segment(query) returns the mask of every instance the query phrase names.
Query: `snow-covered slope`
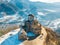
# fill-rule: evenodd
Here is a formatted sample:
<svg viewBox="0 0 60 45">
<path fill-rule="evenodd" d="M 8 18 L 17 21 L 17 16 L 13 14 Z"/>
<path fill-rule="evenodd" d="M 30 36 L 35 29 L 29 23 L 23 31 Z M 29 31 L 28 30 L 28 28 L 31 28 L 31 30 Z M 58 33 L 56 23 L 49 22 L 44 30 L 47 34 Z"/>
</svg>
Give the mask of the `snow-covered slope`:
<svg viewBox="0 0 60 45">
<path fill-rule="evenodd" d="M 58 19 L 51 21 L 51 22 L 48 26 L 52 27 L 55 31 L 56 30 L 60 27 L 60 19 Z"/>
<path fill-rule="evenodd" d="M 23 20 L 21 16 L 17 16 L 19 15 L 17 14 L 13 15 L 7 15 L 0 18 L 0 24 L 1 22 L 8 23 L 12 22 L 17 21 L 15 22 L 23 21 L 24 17 Z"/>
<path fill-rule="evenodd" d="M 55 31 L 59 36 L 60 34 L 60 18 L 55 20 L 54 20 L 49 23 L 48 27 L 52 28 L 54 32 Z"/>
</svg>

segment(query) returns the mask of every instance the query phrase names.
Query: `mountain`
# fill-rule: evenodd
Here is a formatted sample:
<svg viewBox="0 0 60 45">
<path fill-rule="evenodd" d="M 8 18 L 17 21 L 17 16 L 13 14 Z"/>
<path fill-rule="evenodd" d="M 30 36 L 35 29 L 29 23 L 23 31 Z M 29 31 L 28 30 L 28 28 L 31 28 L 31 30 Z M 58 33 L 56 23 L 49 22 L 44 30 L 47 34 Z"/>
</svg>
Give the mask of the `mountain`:
<svg viewBox="0 0 60 45">
<path fill-rule="evenodd" d="M 27 20 L 28 17 L 28 14 L 34 14 L 35 17 L 41 25 L 42 24 L 43 26 L 46 26 L 53 29 L 53 31 L 50 31 L 50 29 L 44 30 L 42 32 L 44 33 L 42 35 L 46 33 L 44 31 L 46 31 L 47 34 L 47 36 L 45 35 L 44 38 L 45 38 L 45 36 L 48 38 L 44 39 L 46 41 L 46 44 L 48 42 L 48 45 L 49 45 L 49 43 L 53 43 L 54 42 L 55 45 L 55 39 L 57 41 L 55 37 L 56 37 L 56 34 L 53 32 L 54 31 L 57 32 L 57 34 L 59 34 L 60 35 L 60 6 L 57 3 L 53 3 L 51 4 L 51 3 L 43 3 L 43 2 L 32 2 L 28 0 L 11 0 L 10 2 L 7 3 L 5 2 L 5 3 L 0 3 L 0 24 L 1 24 L 0 26 L 2 25 L 2 28 L 4 26 L 4 30 L 6 26 L 9 27 L 9 24 L 13 24 L 14 25 L 14 24 L 17 24 L 19 26 L 20 24 L 23 24 L 25 20 Z M 20 41 L 18 40 L 18 37 L 17 38 L 18 34 L 14 35 L 7 39 L 7 40 L 4 41 L 4 42 L 2 43 L 2 45 L 5 45 L 5 44 L 8 45 L 9 44 L 9 45 L 20 45 Z M 40 41 L 40 38 L 42 38 L 39 36 L 39 39 L 34 40 L 34 45 L 35 45 L 35 41 L 37 41 L 37 43 L 41 44 L 40 42 L 42 42 L 42 41 Z M 31 41 L 29 41 L 27 42 L 27 41 L 24 41 L 25 43 L 24 44 L 28 43 L 29 44 Z M 1 13 L 6 13 L 6 15 Z M 13 26 L 10 26 L 13 27 Z M 47 39 L 49 39 L 47 40 Z M 12 42 L 12 41 L 14 41 Z M 51 42 L 51 41 L 53 41 Z M 3 24 L 3 25 L 2 24 Z M 5 25 L 6 24 L 6 25 Z M 8 24 L 8 25 L 7 24 Z M 46 29 L 46 28 L 45 28 Z M 42 39 L 41 39 L 42 40 Z M 8 43 L 7 42 L 8 42 Z M 30 45 L 31 45 L 31 44 Z M 51 44 L 50 45 L 51 45 Z"/>
<path fill-rule="evenodd" d="M 16 0 L 13 0 L 7 3 L 2 3 L 0 5 L 1 8 L 0 8 L 0 13 L 2 12 L 6 12 L 6 15 L 11 16 L 13 15 L 17 17 L 13 17 L 13 19 L 10 19 L 10 22 L 9 19 L 7 18 L 8 21 L 5 21 L 5 22 L 12 23 L 13 21 L 14 23 L 18 23 L 19 21 L 18 20 L 20 20 L 20 17 L 24 18 L 26 20 L 28 18 L 28 14 L 34 14 L 35 17 L 39 21 L 39 23 L 41 23 L 42 25 L 48 26 L 48 24 L 50 24 L 51 21 L 53 21 L 53 20 L 57 20 L 58 18 L 60 18 L 60 15 L 59 14 L 60 14 L 60 6 L 54 4 L 57 4 L 57 3 L 53 3 L 52 5 L 51 3 L 43 3 L 43 2 L 32 2 L 28 0 L 18 0 L 16 1 Z M 3 14 L 0 14 L 0 17 L 3 18 L 4 21 L 4 18 L 3 17 L 5 16 Z M 13 20 L 13 19 L 16 19 L 16 20 Z M 17 16 L 15 14 L 17 14 Z M 2 8 L 2 9 L 1 9 Z"/>
<path fill-rule="evenodd" d="M 15 5 L 19 10 L 21 13 L 21 10 L 26 9 L 26 11 L 29 15 L 30 12 L 34 14 L 37 15 L 37 10 L 38 11 L 45 12 L 49 12 L 43 9 L 52 9 L 56 8 L 54 9 L 59 8 L 58 6 L 56 7 L 53 3 L 53 5 L 48 3 L 38 2 L 30 2 L 29 0 L 25 0 L 21 1 L 23 0 L 19 0 L 15 1 L 17 0 L 13 0 L 8 3 L 10 3 L 14 6 L 10 6 L 14 8 Z M 45 11 L 43 11 L 43 10 L 44 10 Z M 35 13 L 36 13 L 36 14 L 35 14 Z"/>
</svg>

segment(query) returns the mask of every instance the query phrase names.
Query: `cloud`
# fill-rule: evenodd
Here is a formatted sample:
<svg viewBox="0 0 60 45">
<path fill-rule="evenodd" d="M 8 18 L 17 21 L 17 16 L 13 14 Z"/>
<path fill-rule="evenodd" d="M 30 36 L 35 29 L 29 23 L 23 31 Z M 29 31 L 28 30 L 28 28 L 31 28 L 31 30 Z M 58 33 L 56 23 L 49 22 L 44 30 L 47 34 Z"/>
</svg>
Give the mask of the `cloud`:
<svg viewBox="0 0 60 45">
<path fill-rule="evenodd" d="M 60 0 L 31 0 L 29 1 L 36 2 L 38 1 L 48 3 L 60 2 Z"/>
</svg>

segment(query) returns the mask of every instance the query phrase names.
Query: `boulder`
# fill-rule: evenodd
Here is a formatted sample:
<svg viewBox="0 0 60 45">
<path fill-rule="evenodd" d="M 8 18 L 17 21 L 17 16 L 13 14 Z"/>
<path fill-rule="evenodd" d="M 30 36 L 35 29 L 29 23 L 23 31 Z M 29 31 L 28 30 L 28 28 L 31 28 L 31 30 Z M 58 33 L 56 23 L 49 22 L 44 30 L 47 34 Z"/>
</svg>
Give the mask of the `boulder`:
<svg viewBox="0 0 60 45">
<path fill-rule="evenodd" d="M 23 29 L 22 32 L 18 32 L 21 34 L 18 34 L 18 39 L 21 40 L 27 40 L 28 39 L 27 34 Z"/>
</svg>

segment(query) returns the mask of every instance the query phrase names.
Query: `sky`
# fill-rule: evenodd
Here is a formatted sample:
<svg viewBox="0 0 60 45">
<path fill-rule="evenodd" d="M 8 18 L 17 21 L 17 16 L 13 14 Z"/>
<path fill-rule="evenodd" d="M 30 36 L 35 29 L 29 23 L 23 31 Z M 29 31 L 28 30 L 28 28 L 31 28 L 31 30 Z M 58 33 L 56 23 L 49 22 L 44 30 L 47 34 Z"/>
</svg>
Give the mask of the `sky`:
<svg viewBox="0 0 60 45">
<path fill-rule="evenodd" d="M 38 1 L 48 3 L 60 2 L 60 0 L 31 0 L 29 1 L 36 2 Z"/>
</svg>

